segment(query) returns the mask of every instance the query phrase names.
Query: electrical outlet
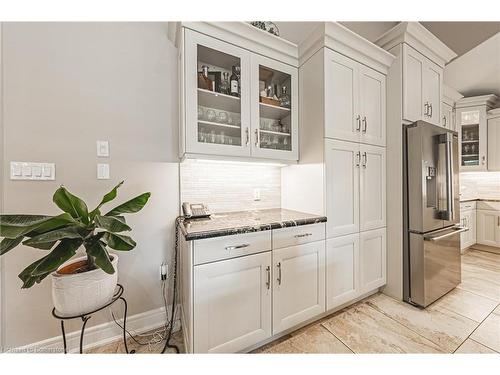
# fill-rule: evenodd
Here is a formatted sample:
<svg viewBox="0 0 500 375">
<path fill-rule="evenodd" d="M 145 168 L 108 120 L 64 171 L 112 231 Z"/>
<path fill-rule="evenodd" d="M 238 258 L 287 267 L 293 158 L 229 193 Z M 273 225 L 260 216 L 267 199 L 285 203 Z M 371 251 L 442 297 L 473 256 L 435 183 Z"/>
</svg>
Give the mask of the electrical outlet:
<svg viewBox="0 0 500 375">
<path fill-rule="evenodd" d="M 160 278 L 161 280 L 165 280 L 169 277 L 168 270 L 168 264 L 166 263 L 162 263 L 160 266 Z"/>
<path fill-rule="evenodd" d="M 261 200 L 260 189 L 261 188 L 254 188 L 253 193 L 253 200 L 255 201 L 259 201 Z"/>
</svg>

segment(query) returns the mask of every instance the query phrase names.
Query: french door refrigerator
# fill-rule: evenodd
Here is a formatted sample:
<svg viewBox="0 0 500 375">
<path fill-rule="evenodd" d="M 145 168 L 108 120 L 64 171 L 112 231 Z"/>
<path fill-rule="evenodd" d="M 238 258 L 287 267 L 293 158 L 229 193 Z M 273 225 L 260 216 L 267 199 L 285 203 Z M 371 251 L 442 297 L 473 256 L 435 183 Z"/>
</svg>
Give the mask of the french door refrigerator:
<svg viewBox="0 0 500 375">
<path fill-rule="evenodd" d="M 426 307 L 457 286 L 461 281 L 460 233 L 468 229 L 459 226 L 459 186 L 458 133 L 421 121 L 411 124 L 403 127 L 404 164 L 404 213 L 403 292 L 404 300 L 415 305 Z"/>
</svg>

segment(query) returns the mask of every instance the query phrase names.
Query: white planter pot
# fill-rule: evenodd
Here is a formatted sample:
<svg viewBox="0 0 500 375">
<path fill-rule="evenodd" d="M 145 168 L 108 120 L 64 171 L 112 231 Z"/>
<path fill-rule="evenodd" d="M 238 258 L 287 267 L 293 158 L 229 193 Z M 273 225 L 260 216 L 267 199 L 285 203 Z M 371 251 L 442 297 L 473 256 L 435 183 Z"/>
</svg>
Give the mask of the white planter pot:
<svg viewBox="0 0 500 375">
<path fill-rule="evenodd" d="M 115 274 L 108 274 L 99 268 L 91 271 L 74 274 L 60 274 L 56 272 L 52 273 L 52 297 L 54 306 L 59 314 L 66 315 L 80 315 L 98 309 L 110 301 L 114 294 L 118 279 L 118 255 L 112 254 L 113 258 L 111 262 L 115 270 Z M 59 267 L 58 270 L 70 264 L 86 259 L 86 256 L 70 260 Z"/>
</svg>

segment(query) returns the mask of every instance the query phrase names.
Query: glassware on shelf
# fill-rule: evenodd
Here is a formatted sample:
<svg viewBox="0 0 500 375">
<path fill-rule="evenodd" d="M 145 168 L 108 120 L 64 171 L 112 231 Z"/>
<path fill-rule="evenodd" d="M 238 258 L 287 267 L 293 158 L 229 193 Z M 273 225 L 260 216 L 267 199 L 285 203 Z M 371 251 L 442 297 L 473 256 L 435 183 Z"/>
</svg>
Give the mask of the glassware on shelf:
<svg viewBox="0 0 500 375">
<path fill-rule="evenodd" d="M 229 72 L 223 72 L 223 75 L 222 80 L 220 86 L 220 93 L 229 95 L 230 93 Z"/>
<path fill-rule="evenodd" d="M 473 154 L 477 154 L 478 152 L 477 146 L 476 144 L 472 144 L 471 149 L 471 153 Z"/>
<path fill-rule="evenodd" d="M 198 105 L 198 118 L 199 120 L 204 118 L 204 108 L 202 106 Z"/>
<path fill-rule="evenodd" d="M 216 133 L 213 129 L 210 133 L 210 143 L 216 143 Z"/>
<path fill-rule="evenodd" d="M 469 154 L 470 152 L 470 148 L 468 144 L 467 143 L 464 147 L 464 154 Z"/>
<path fill-rule="evenodd" d="M 281 107 L 290 108 L 291 106 L 291 101 L 290 96 L 287 92 L 287 87 L 285 86 L 283 86 L 281 90 L 281 94 L 279 98 L 280 104 Z"/>
<path fill-rule="evenodd" d="M 227 143 L 226 142 L 225 132 L 223 131 L 221 131 L 218 138 L 219 138 L 219 139 L 218 143 L 223 144 Z"/>
<path fill-rule="evenodd" d="M 212 109 L 208 108 L 205 113 L 206 119 L 208 121 L 213 122 L 216 118 L 216 112 Z"/>
<path fill-rule="evenodd" d="M 200 68 L 202 68 L 201 72 L 198 73 L 198 88 L 204 89 L 206 90 L 213 91 L 213 86 L 212 81 L 208 76 L 208 66 L 204 65 Z"/>
<path fill-rule="evenodd" d="M 228 113 L 224 111 L 219 111 L 217 115 L 217 122 L 222 123 L 227 123 L 228 121 Z"/>
</svg>

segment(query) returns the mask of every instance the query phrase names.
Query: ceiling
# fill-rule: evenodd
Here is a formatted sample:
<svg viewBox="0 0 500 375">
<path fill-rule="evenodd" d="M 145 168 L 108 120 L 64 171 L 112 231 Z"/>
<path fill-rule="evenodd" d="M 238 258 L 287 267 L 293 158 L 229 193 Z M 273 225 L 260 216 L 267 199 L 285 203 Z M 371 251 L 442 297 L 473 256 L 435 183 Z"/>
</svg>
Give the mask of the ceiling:
<svg viewBox="0 0 500 375">
<path fill-rule="evenodd" d="M 423 25 L 458 55 L 455 59 L 446 66 L 444 74 L 444 82 L 466 96 L 480 95 L 494 93 L 500 96 L 500 22 L 421 22 Z M 387 22 L 339 22 L 356 33 L 373 42 L 381 35 L 396 25 L 398 21 L 389 21 Z M 278 27 L 283 38 L 297 44 L 303 41 L 320 22 L 274 22 Z"/>
</svg>

